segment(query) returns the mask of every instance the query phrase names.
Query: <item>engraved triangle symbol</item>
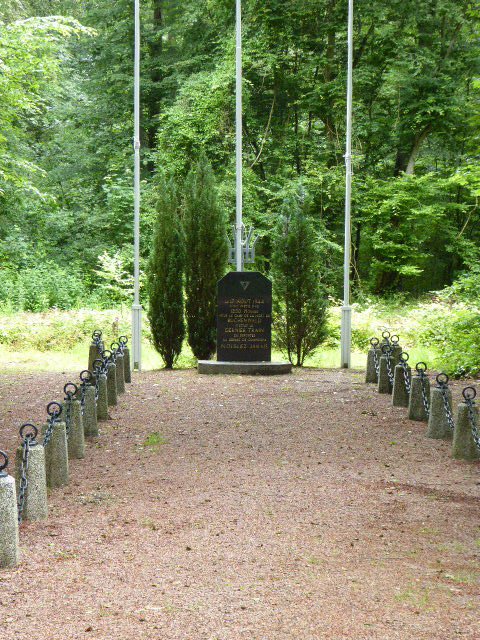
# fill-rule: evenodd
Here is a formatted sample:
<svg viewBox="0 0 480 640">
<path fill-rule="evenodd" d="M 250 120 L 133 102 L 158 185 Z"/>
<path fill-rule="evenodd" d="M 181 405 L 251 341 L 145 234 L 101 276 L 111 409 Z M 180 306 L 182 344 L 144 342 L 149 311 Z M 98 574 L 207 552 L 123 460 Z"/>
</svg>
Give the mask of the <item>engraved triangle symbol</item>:
<svg viewBox="0 0 480 640">
<path fill-rule="evenodd" d="M 250 282 L 248 281 L 241 281 L 240 283 L 244 291 L 246 291 L 246 290 L 250 284 Z"/>
</svg>

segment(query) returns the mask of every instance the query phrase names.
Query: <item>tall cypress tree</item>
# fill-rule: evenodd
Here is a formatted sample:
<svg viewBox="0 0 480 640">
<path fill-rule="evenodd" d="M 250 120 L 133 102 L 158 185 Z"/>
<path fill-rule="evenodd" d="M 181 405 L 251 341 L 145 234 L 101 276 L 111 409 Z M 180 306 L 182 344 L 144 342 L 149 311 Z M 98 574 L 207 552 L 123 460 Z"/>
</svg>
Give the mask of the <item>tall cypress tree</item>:
<svg viewBox="0 0 480 640">
<path fill-rule="evenodd" d="M 185 187 L 184 208 L 184 219 L 186 242 L 186 312 L 188 331 L 188 340 L 196 359 L 209 359 L 216 351 L 216 289 L 218 280 L 224 275 L 227 263 L 226 220 L 216 198 L 215 183 L 212 167 L 203 153 L 195 168 L 190 171 Z"/>
<path fill-rule="evenodd" d="M 171 369 L 181 352 L 185 333 L 183 288 L 185 261 L 185 244 L 183 230 L 181 225 L 179 200 L 173 179 L 168 181 L 161 174 L 157 188 L 157 215 L 154 233 L 154 239 L 150 258 L 148 278 L 149 286 L 149 308 L 148 315 L 150 322 L 154 346 L 161 356 L 167 369 Z"/>
<path fill-rule="evenodd" d="M 327 292 L 322 280 L 322 257 L 319 247 L 319 239 L 311 221 L 305 211 L 303 188 L 300 188 L 296 196 L 288 199 L 284 202 L 279 220 L 276 228 L 272 258 L 272 267 L 275 335 L 277 346 L 288 355 L 289 361 L 297 366 L 302 366 L 306 357 L 314 351 L 326 338 L 327 302 Z"/>
</svg>

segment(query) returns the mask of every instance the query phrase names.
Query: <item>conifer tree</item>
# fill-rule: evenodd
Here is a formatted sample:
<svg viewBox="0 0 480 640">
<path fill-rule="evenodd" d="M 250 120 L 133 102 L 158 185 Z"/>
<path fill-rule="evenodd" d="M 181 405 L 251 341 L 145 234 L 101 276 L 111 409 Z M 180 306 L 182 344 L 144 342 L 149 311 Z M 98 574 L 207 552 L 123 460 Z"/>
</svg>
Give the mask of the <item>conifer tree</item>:
<svg viewBox="0 0 480 640">
<path fill-rule="evenodd" d="M 326 339 L 327 293 L 322 281 L 322 258 L 316 233 L 312 223 L 306 214 L 303 191 L 301 188 L 296 196 L 285 200 L 275 232 L 272 259 L 273 293 L 275 337 L 276 345 L 288 355 L 289 361 L 297 366 L 302 366 L 306 358 Z"/>
<path fill-rule="evenodd" d="M 150 258 L 148 278 L 149 288 L 149 308 L 148 315 L 150 322 L 154 346 L 161 356 L 167 369 L 171 369 L 181 352 L 185 333 L 183 288 L 185 260 L 185 242 L 181 224 L 179 200 L 173 179 L 167 180 L 161 174 L 157 188 L 157 216 L 155 224 L 153 245 Z"/>
<path fill-rule="evenodd" d="M 216 351 L 216 333 L 217 283 L 225 273 L 227 258 L 226 224 L 224 215 L 217 201 L 213 171 L 208 159 L 202 154 L 195 168 L 191 170 L 186 181 L 184 201 L 184 219 L 186 242 L 186 313 L 188 332 L 188 340 L 196 359 L 209 359 Z"/>
</svg>

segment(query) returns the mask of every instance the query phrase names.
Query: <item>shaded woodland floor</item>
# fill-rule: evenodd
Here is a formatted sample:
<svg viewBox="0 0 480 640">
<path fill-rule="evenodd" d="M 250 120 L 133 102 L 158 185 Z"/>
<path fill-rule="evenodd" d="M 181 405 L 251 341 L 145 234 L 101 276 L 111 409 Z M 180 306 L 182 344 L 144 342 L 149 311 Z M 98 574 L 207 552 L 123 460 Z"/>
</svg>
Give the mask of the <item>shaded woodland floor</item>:
<svg viewBox="0 0 480 640">
<path fill-rule="evenodd" d="M 22 563 L 17 570 L 0 572 L 0 635 L 9 640 L 131 639 L 192 640 L 394 640 L 479 639 L 478 599 L 480 594 L 480 464 L 452 461 L 448 443 L 425 439 L 426 424 L 408 422 L 405 410 L 391 408 L 389 399 L 363 383 L 363 373 L 332 370 L 306 370 L 280 378 L 202 377 L 191 371 L 138 373 L 109 420 L 100 424 L 100 436 L 89 443 L 86 460 L 72 462 L 70 486 L 51 493 L 49 521 L 21 526 Z M 61 389 L 69 374 L 0 375 L 0 447 L 12 451 L 18 443 L 17 427 L 26 420 L 43 421 L 47 401 L 61 399 Z"/>
</svg>

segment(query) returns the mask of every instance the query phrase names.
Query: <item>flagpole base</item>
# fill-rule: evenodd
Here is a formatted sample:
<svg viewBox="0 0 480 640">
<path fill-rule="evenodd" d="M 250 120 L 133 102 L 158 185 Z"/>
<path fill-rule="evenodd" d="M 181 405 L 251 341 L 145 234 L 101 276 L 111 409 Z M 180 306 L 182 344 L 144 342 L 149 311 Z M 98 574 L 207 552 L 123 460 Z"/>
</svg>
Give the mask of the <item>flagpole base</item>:
<svg viewBox="0 0 480 640">
<path fill-rule="evenodd" d="M 341 368 L 351 368 L 351 324 L 352 308 L 349 304 L 345 306 L 342 306 L 341 313 Z"/>
<path fill-rule="evenodd" d="M 132 307 L 132 354 L 133 370 L 141 371 L 141 346 L 142 324 L 142 306 L 138 304 L 134 304 Z"/>
</svg>

